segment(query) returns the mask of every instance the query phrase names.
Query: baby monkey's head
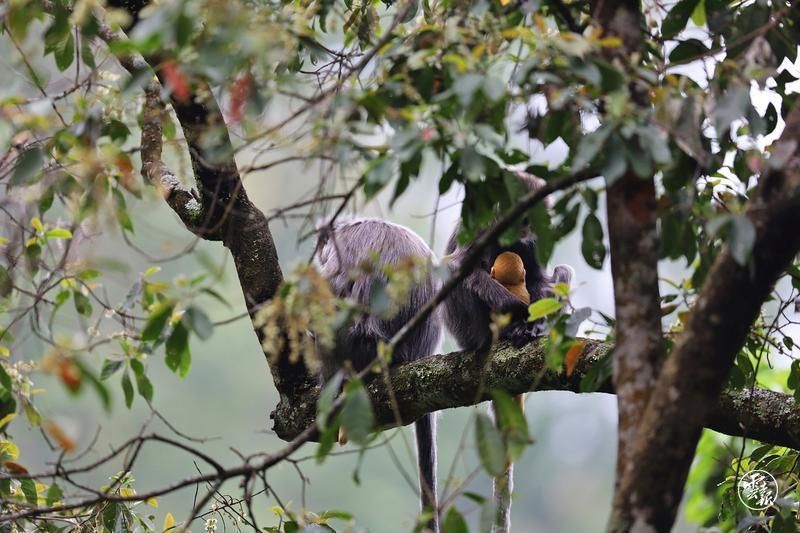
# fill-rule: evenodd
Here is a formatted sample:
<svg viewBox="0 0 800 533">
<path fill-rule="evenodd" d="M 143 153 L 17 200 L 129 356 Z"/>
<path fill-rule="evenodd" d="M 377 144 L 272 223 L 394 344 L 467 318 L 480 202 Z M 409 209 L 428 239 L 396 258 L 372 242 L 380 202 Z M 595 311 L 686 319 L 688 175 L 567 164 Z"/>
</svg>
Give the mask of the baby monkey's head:
<svg viewBox="0 0 800 533">
<path fill-rule="evenodd" d="M 527 303 L 531 300 L 525 284 L 525 277 L 526 273 L 523 262 L 520 256 L 512 252 L 503 252 L 496 257 L 491 269 L 491 276 L 519 298 Z"/>
</svg>

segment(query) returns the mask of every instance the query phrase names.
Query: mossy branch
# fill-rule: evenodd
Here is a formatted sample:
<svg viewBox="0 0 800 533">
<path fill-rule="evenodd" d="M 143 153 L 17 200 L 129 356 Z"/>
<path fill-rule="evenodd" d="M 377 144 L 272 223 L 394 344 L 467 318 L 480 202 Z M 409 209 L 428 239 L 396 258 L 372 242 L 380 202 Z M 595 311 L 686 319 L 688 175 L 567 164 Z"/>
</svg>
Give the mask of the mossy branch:
<svg viewBox="0 0 800 533">
<path fill-rule="evenodd" d="M 572 374 L 568 376 L 565 371 L 554 371 L 546 369 L 544 342 L 532 343 L 519 349 L 506 344 L 495 345 L 488 354 L 457 352 L 425 358 L 393 368 L 390 372 L 389 380 L 404 424 L 410 424 L 429 412 L 473 405 L 490 399 L 491 390 L 498 387 L 512 394 L 551 390 L 581 392 L 580 382 L 595 365 L 606 364 L 605 358 L 614 347 L 610 344 L 590 339 L 581 339 L 586 341 L 580 358 Z M 800 449 L 800 408 L 790 395 L 761 389 L 739 391 L 727 390 L 722 393 L 706 424 L 708 428 L 733 436 L 742 436 L 777 445 Z M 315 422 L 319 387 L 290 402 L 283 398 L 272 414 L 275 432 L 281 439 L 290 440 Z M 379 427 L 394 426 L 395 417 L 385 380 L 377 378 L 368 387 Z M 596 392 L 615 393 L 610 378 L 601 383 Z"/>
</svg>

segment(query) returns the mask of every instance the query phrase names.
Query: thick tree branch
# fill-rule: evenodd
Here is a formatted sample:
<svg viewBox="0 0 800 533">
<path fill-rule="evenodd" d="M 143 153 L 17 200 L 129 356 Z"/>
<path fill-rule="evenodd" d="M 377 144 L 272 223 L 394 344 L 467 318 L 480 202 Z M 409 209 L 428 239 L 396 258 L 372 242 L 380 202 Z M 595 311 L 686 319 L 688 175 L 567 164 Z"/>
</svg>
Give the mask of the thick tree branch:
<svg viewBox="0 0 800 533">
<path fill-rule="evenodd" d="M 153 80 L 146 89 L 145 105 L 143 113 L 141 151 L 142 167 L 142 175 L 151 184 L 157 188 L 168 204 L 179 217 L 189 230 L 201 237 L 212 239 L 211 235 L 203 229 L 202 224 L 208 215 L 199 200 L 199 195 L 193 190 L 182 185 L 180 181 L 162 161 L 163 133 L 163 107 L 160 96 L 161 86 Z"/>
<path fill-rule="evenodd" d="M 669 531 L 672 526 L 702 427 L 715 417 L 709 411 L 717 401 L 723 384 L 752 324 L 778 278 L 800 250 L 800 213 L 800 162 L 796 156 L 800 135 L 800 102 L 787 117 L 787 126 L 782 139 L 773 150 L 773 160 L 786 159 L 785 165 L 762 175 L 749 201 L 747 216 L 756 229 L 756 239 L 750 259 L 745 265 L 738 264 L 729 251 L 723 251 L 714 263 L 686 325 L 663 368 L 639 427 L 633 452 L 634 470 L 626 472 L 619 485 L 619 494 L 628 505 L 622 520 L 614 524 L 614 530 L 626 531 L 638 526 L 649 527 L 654 531 Z M 750 413 L 754 420 L 766 421 L 768 410 Z M 751 420 L 741 420 L 746 427 Z"/>
<path fill-rule="evenodd" d="M 615 302 L 616 334 L 613 368 L 613 378 L 618 398 L 618 441 L 615 494 L 610 522 L 612 530 L 617 522 L 625 523 L 630 506 L 626 500 L 627 494 L 619 490 L 620 480 L 637 469 L 633 456 L 639 426 L 664 359 L 664 346 L 662 334 L 658 272 L 660 245 L 657 227 L 656 195 L 654 178 L 642 179 L 631 169 L 607 188 L 607 207 L 611 262 Z M 636 56 L 642 45 L 642 19 L 640 3 L 634 0 L 594 0 L 593 5 L 593 20 L 607 33 L 622 37 L 623 45 L 615 54 Z M 641 108 L 647 108 L 651 101 L 631 84 L 630 89 L 633 101 Z"/>
<path fill-rule="evenodd" d="M 571 376 L 545 369 L 545 350 L 543 344 L 534 343 L 519 349 L 503 344 L 495 345 L 488 355 L 471 352 L 458 352 L 426 358 L 394 368 L 390 372 L 390 383 L 398 403 L 402 422 L 409 424 L 426 414 L 438 410 L 473 405 L 490 399 L 490 391 L 497 387 L 513 394 L 533 391 L 556 390 L 579 392 L 581 380 L 590 368 L 607 356 L 613 346 L 596 340 L 587 339 L 578 365 Z M 734 436 L 743 436 L 778 445 L 800 449 L 800 408 L 790 395 L 756 388 L 752 394 L 748 391 L 725 391 L 714 401 L 707 427 Z M 281 439 L 289 440 L 315 422 L 319 389 L 315 388 L 300 402 L 280 405 L 274 415 L 274 430 Z M 385 428 L 395 425 L 395 415 L 384 379 L 375 379 L 369 386 L 377 423 Z M 612 382 L 608 380 L 599 387 L 598 392 L 614 393 Z M 478 382 L 484 384 L 481 395 L 476 395 Z"/>
<path fill-rule="evenodd" d="M 618 429 L 617 480 L 622 477 L 623 472 L 632 468 L 631 450 L 642 414 L 647 404 L 664 356 L 664 346 L 661 328 L 660 296 L 658 282 L 659 241 L 657 230 L 656 194 L 653 180 L 643 180 L 630 171 L 607 189 L 608 222 L 616 320 L 613 374 L 618 397 Z"/>
<path fill-rule="evenodd" d="M 251 318 L 260 306 L 274 296 L 283 279 L 276 249 L 266 216 L 247 198 L 234 156 L 234 149 L 221 111 L 209 86 L 201 80 L 192 80 L 192 93 L 180 99 L 173 92 L 171 101 L 186 141 L 198 192 L 181 187 L 175 175 L 164 166 L 160 157 L 160 126 L 155 95 L 161 92 L 155 83 L 151 84 L 145 109 L 148 113 L 143 131 L 143 170 L 146 177 L 167 188 L 166 199 L 191 231 L 207 239 L 221 240 L 231 253 Z M 268 359 L 275 386 L 282 398 L 302 395 L 314 382 L 303 362 L 291 364 L 286 356 L 274 360 Z M 157 57 L 145 58 L 134 56 L 120 58 L 121 65 L 133 75 L 155 66 L 156 75 L 163 79 L 164 73 L 159 67 L 161 61 Z M 98 34 L 107 43 L 126 39 L 123 34 L 102 26 Z M 213 154 L 209 150 L 206 141 L 213 137 Z M 260 340 L 263 332 L 257 327 L 256 332 Z"/>
</svg>

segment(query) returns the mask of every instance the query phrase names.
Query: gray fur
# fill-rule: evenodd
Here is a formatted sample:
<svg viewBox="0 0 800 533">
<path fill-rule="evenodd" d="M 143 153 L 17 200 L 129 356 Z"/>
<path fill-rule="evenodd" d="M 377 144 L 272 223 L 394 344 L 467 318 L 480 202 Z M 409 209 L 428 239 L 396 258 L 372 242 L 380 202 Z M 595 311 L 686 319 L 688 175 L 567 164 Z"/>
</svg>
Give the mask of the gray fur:
<svg viewBox="0 0 800 533">
<path fill-rule="evenodd" d="M 374 284 L 387 284 L 385 276 L 377 273 L 365 274 L 358 266 L 377 256 L 382 265 L 397 265 L 411 257 L 420 257 L 432 263 L 433 253 L 423 240 L 408 228 L 378 219 L 359 218 L 339 221 L 320 235 L 314 264 L 327 280 L 338 297 L 350 299 L 360 306 L 368 307 Z M 369 365 L 377 357 L 376 348 L 379 340 L 388 342 L 435 294 L 440 287 L 430 270 L 425 278 L 412 289 L 407 300 L 392 318 L 383 318 L 366 314 L 356 317 L 353 324 L 337 333 L 335 350 L 322 354 L 322 379 L 328 379 L 348 360 L 357 372 Z M 435 415 L 430 413 L 415 423 L 420 473 L 420 486 L 423 508 L 436 510 L 436 474 Z M 407 362 L 437 353 L 442 333 L 441 319 L 437 311 L 436 311 L 394 348 L 392 363 Z M 428 526 L 438 532 L 438 518 L 434 519 Z"/>
</svg>

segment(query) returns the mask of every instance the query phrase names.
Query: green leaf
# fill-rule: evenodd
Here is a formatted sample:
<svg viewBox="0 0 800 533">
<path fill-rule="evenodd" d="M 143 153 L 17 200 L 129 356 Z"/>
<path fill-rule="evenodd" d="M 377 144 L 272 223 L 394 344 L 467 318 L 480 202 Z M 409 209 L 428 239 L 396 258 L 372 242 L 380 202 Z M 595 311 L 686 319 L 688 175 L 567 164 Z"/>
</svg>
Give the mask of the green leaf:
<svg viewBox="0 0 800 533">
<path fill-rule="evenodd" d="M 109 532 L 113 532 L 117 517 L 118 514 L 123 506 L 123 504 L 117 503 L 108 503 L 103 510 L 102 515 L 102 519 L 105 530 Z"/>
<path fill-rule="evenodd" d="M 136 380 L 137 389 L 140 395 L 149 402 L 152 401 L 153 395 L 153 387 L 148 377 L 146 376 L 144 366 L 139 360 L 134 359 L 130 360 L 130 365 L 134 372 Z"/>
<path fill-rule="evenodd" d="M 112 189 L 112 193 L 114 208 L 114 213 L 118 223 L 119 223 L 120 227 L 126 231 L 133 233 L 133 224 L 127 209 L 125 198 L 121 191 L 116 188 Z"/>
<path fill-rule="evenodd" d="M 117 360 L 107 359 L 103 362 L 100 379 L 104 380 L 108 378 L 118 371 L 124 364 L 124 360 Z"/>
<path fill-rule="evenodd" d="M 129 410 L 131 408 L 134 396 L 134 392 L 133 387 L 127 368 L 123 373 L 121 380 L 121 385 L 123 390 L 125 401 L 126 406 Z"/>
<path fill-rule="evenodd" d="M 412 21 L 415 17 L 419 8 L 419 0 L 411 0 L 410 4 L 411 4 L 400 21 L 400 23 L 405 24 Z"/>
<path fill-rule="evenodd" d="M 627 163 L 624 144 L 620 136 L 614 135 L 606 150 L 605 151 L 603 164 L 601 172 L 608 185 L 612 184 L 623 175 L 627 168 Z"/>
<path fill-rule="evenodd" d="M 32 147 L 19 156 L 14 172 L 9 182 L 9 187 L 24 185 L 28 185 L 34 182 L 43 164 L 43 152 L 41 148 L 37 147 Z"/>
<path fill-rule="evenodd" d="M 112 118 L 111 120 L 103 124 L 101 131 L 101 135 L 110 137 L 114 141 L 120 143 L 124 142 L 131 133 L 127 125 L 120 121 Z"/>
<path fill-rule="evenodd" d="M 42 250 L 41 246 L 35 243 L 31 244 L 25 248 L 25 254 L 28 267 L 31 272 L 35 274 L 39 269 L 39 267 Z"/>
<path fill-rule="evenodd" d="M 0 297 L 6 297 L 10 295 L 13 288 L 13 283 L 10 275 L 7 269 L 2 265 L 0 265 Z"/>
<path fill-rule="evenodd" d="M 8 391 L 12 391 L 12 382 L 11 378 L 6 371 L 3 365 L 0 363 L 0 384 Z"/>
<path fill-rule="evenodd" d="M 6 497 L 11 496 L 11 480 L 8 478 L 0 479 L 0 495 Z M 3 531 L 3 533 L 11 533 L 11 529 Z"/>
<path fill-rule="evenodd" d="M 38 209 L 41 217 L 52 207 L 55 196 L 53 188 L 47 188 L 42 194 L 38 202 Z"/>
<path fill-rule="evenodd" d="M 137 389 L 139 394 L 149 402 L 152 401 L 154 390 L 152 384 L 149 379 L 146 375 L 136 375 Z"/>
<path fill-rule="evenodd" d="M 729 250 L 735 261 L 741 265 L 746 265 L 750 257 L 755 240 L 756 234 L 755 229 L 751 221 L 745 215 L 733 215 L 725 214 L 717 217 L 708 222 L 706 228 L 709 234 L 717 237 L 724 228 L 727 231 L 726 238 Z"/>
<path fill-rule="evenodd" d="M 395 166 L 393 160 L 383 157 L 378 157 L 369 163 L 364 174 L 364 191 L 368 198 L 372 197 L 382 190 L 393 178 Z"/>
<path fill-rule="evenodd" d="M 46 505 L 51 506 L 58 501 L 63 497 L 63 493 L 61 489 L 58 484 L 54 482 L 48 489 L 46 496 Z"/>
<path fill-rule="evenodd" d="M 182 322 L 178 322 L 175 326 L 166 343 L 166 356 L 165 360 L 168 368 L 174 372 L 177 371 L 181 378 L 185 377 L 191 365 L 191 355 L 188 342 L 189 332 Z"/>
<path fill-rule="evenodd" d="M 69 33 L 66 39 L 54 51 L 54 59 L 59 70 L 63 72 L 72 64 L 75 56 L 75 42 L 72 33 Z"/>
<path fill-rule="evenodd" d="M 626 145 L 625 147 L 626 157 L 631 166 L 632 170 L 640 177 L 644 178 L 648 178 L 652 177 L 653 170 L 652 167 L 652 159 L 649 150 L 640 149 L 631 145 Z"/>
<path fill-rule="evenodd" d="M 133 516 L 126 506 L 122 505 L 117 514 L 114 526 L 113 533 L 133 533 Z"/>
<path fill-rule="evenodd" d="M 733 121 L 744 117 L 751 106 L 749 86 L 738 84 L 731 84 L 722 96 L 718 100 L 712 114 L 713 122 L 718 136 L 724 135 Z"/>
<path fill-rule="evenodd" d="M 102 274 L 98 271 L 93 269 L 86 269 L 78 273 L 77 277 L 83 281 L 87 281 L 98 278 Z"/>
<path fill-rule="evenodd" d="M 101 382 L 91 369 L 84 362 L 76 358 L 75 363 L 84 379 L 94 388 L 101 400 L 101 402 L 105 410 L 109 411 L 111 401 L 110 394 L 104 383 Z"/>
<path fill-rule="evenodd" d="M 538 300 L 529 306 L 529 315 L 528 320 L 533 321 L 542 318 L 560 310 L 563 306 L 563 304 L 554 298 L 543 298 Z"/>
<path fill-rule="evenodd" d="M 207 287 L 200 289 L 200 292 L 204 293 L 210 296 L 219 302 L 225 305 L 226 307 L 231 308 L 231 304 L 217 291 L 213 289 Z"/>
<path fill-rule="evenodd" d="M 32 403 L 26 402 L 24 405 L 25 414 L 29 422 L 33 426 L 40 426 L 42 422 L 42 415 L 38 410 Z"/>
<path fill-rule="evenodd" d="M 492 391 L 496 419 L 499 427 L 506 441 L 510 458 L 514 462 L 521 456 L 527 446 L 533 442 L 530 436 L 526 419 L 521 406 L 519 402 L 505 391 L 497 389 Z"/>
<path fill-rule="evenodd" d="M 35 483 L 32 479 L 28 478 L 22 478 L 20 481 L 22 491 L 28 504 L 35 506 L 37 505 L 38 499 Z"/>
<path fill-rule="evenodd" d="M 461 495 L 474 502 L 479 505 L 484 504 L 487 500 L 487 498 L 475 492 L 465 491 Z"/>
<path fill-rule="evenodd" d="M 342 427 L 348 439 L 362 446 L 367 444 L 368 440 L 369 434 L 373 427 L 374 417 L 370 400 L 365 388 L 360 380 L 353 380 L 348 383 L 345 388 L 345 400 L 342 412 Z"/>
<path fill-rule="evenodd" d="M 46 232 L 44 236 L 48 239 L 72 239 L 73 236 L 71 231 L 65 228 L 54 228 Z"/>
<path fill-rule="evenodd" d="M 211 337 L 213 333 L 213 324 L 203 310 L 194 306 L 190 306 L 183 315 L 182 319 L 183 323 L 201 339 L 205 340 Z"/>
<path fill-rule="evenodd" d="M 598 270 L 602 268 L 606 253 L 606 249 L 603 240 L 603 228 L 598 218 L 593 214 L 588 214 L 585 220 L 582 231 L 583 237 L 581 248 L 584 258 L 589 265 Z"/>
<path fill-rule="evenodd" d="M 86 65 L 91 69 L 94 69 L 96 66 L 94 55 L 92 49 L 90 45 L 90 39 L 85 36 L 86 35 L 81 35 L 80 52 L 82 61 Z"/>
<path fill-rule="evenodd" d="M 502 437 L 499 431 L 492 420 L 484 413 L 476 413 L 476 420 L 475 434 L 476 438 L 476 446 L 481 463 L 486 471 L 494 477 L 501 475 L 505 468 L 506 455 Z"/>
<path fill-rule="evenodd" d="M 91 316 L 92 312 L 92 306 L 87 296 L 78 290 L 73 290 L 73 299 L 76 311 L 81 315 L 87 317 Z"/>
<path fill-rule="evenodd" d="M 653 161 L 663 165 L 669 165 L 672 161 L 672 156 L 667 139 L 667 135 L 663 133 L 661 129 L 654 126 L 642 127 L 637 129 L 641 145 L 645 147 L 649 153 Z"/>
<path fill-rule="evenodd" d="M 705 55 L 708 51 L 708 49 L 703 42 L 697 39 L 689 39 L 680 42 L 671 52 L 669 56 L 670 62 L 686 62 L 694 58 Z"/>
<path fill-rule="evenodd" d="M 706 17 L 705 0 L 700 0 L 691 15 L 691 19 L 695 25 L 699 27 L 703 27 L 706 23 Z"/>
<path fill-rule="evenodd" d="M 18 446 L 9 440 L 0 440 L 0 463 L 4 463 L 10 461 L 16 461 L 19 457 L 19 450 Z"/>
<path fill-rule="evenodd" d="M 333 509 L 324 511 L 320 516 L 321 519 L 333 519 L 348 520 L 348 521 L 353 519 L 353 514 L 346 511 Z"/>
<path fill-rule="evenodd" d="M 470 533 L 465 519 L 455 506 L 451 506 L 442 524 L 442 533 Z"/>
<path fill-rule="evenodd" d="M 662 36 L 666 39 L 670 39 L 679 33 L 684 29 L 696 7 L 700 0 L 681 0 L 673 6 L 662 22 L 661 30 Z"/>
<path fill-rule="evenodd" d="M 168 321 L 174 309 L 175 302 L 168 301 L 157 304 L 151 313 L 142 331 L 141 337 L 143 341 L 153 341 L 158 340 Z"/>
<path fill-rule="evenodd" d="M 325 458 L 329 455 L 335 443 L 336 443 L 339 431 L 339 424 L 332 423 L 322 430 L 319 442 L 315 456 L 317 464 L 323 463 Z"/>
<path fill-rule="evenodd" d="M 582 137 L 578 145 L 572 165 L 573 171 L 577 171 L 581 170 L 594 160 L 596 156 L 600 153 L 613 130 L 611 126 L 607 125 L 603 125 L 596 130 Z"/>
<path fill-rule="evenodd" d="M 328 418 L 331 413 L 334 401 L 338 395 L 341 389 L 341 385 L 343 378 L 343 374 L 341 371 L 335 373 L 332 377 L 327 380 L 320 393 L 317 408 L 317 425 L 320 430 L 325 430 L 328 420 Z"/>
</svg>

